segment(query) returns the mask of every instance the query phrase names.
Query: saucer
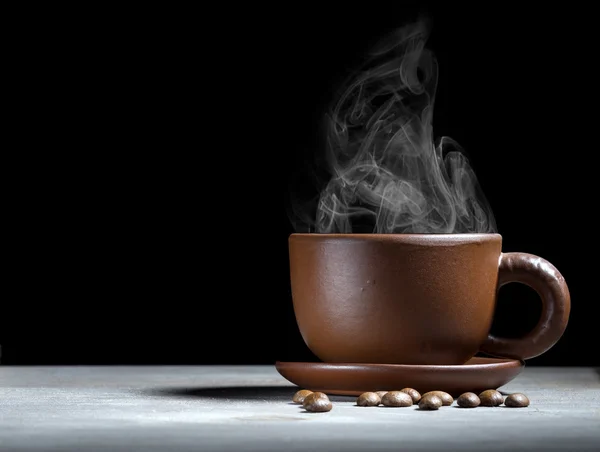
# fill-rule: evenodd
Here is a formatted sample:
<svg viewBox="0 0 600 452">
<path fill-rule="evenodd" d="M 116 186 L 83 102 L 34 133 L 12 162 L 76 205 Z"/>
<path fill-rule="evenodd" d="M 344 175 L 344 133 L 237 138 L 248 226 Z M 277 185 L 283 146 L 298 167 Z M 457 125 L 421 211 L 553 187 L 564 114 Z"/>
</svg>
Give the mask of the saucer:
<svg viewBox="0 0 600 452">
<path fill-rule="evenodd" d="M 276 362 L 276 369 L 284 378 L 302 388 L 334 395 L 356 396 L 368 391 L 391 390 L 399 390 L 406 387 L 411 387 L 422 393 L 434 390 L 441 390 L 449 393 L 455 397 L 465 392 L 478 393 L 487 389 L 497 389 L 512 380 L 523 370 L 525 363 L 519 360 L 475 357 L 462 365 L 411 365 L 299 362 Z"/>
</svg>

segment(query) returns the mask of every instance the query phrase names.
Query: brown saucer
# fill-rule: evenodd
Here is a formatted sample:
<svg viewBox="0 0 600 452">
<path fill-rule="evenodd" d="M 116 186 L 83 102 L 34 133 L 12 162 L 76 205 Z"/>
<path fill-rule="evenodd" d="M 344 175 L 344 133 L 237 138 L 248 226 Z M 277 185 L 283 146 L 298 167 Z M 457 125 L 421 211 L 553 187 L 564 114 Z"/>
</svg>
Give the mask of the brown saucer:
<svg viewBox="0 0 600 452">
<path fill-rule="evenodd" d="M 289 381 L 304 389 L 323 392 L 334 395 L 345 395 L 356 396 L 368 391 L 391 390 L 399 390 L 406 387 L 411 387 L 422 393 L 433 390 L 442 390 L 456 397 L 464 392 L 480 392 L 487 389 L 496 389 L 514 379 L 524 368 L 525 362 L 517 360 L 476 357 L 461 365 L 415 365 L 328 363 L 292 362 L 276 362 L 276 368 L 281 375 Z"/>
</svg>

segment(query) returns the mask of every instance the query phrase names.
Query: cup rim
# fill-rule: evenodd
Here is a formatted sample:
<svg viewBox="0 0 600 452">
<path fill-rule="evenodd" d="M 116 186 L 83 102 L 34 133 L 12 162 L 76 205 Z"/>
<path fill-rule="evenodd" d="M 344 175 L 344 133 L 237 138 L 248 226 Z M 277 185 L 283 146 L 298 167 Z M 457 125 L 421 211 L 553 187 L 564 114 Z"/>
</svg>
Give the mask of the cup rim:
<svg viewBox="0 0 600 452">
<path fill-rule="evenodd" d="M 337 241 L 348 240 L 356 241 L 358 240 L 403 242 L 410 243 L 465 243 L 489 241 L 502 241 L 502 236 L 498 233 L 435 233 L 431 234 L 421 233 L 318 233 L 293 233 L 289 235 L 289 240 L 333 240 Z"/>
</svg>

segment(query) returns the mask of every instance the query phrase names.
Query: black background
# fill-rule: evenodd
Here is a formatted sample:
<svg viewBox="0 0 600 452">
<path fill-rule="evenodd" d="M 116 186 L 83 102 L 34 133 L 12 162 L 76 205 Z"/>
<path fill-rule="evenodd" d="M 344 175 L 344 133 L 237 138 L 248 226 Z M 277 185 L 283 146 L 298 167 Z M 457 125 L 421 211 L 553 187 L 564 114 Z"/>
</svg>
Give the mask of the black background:
<svg viewBox="0 0 600 452">
<path fill-rule="evenodd" d="M 441 71 L 434 118 L 434 135 L 452 137 L 464 147 L 495 214 L 504 250 L 534 253 L 551 261 L 565 276 L 572 295 L 572 314 L 566 334 L 551 351 L 527 363 L 531 365 L 598 365 L 594 277 L 597 152 L 596 74 L 590 10 L 565 4 L 526 9 L 515 4 L 483 5 L 405 2 L 317 7 L 294 2 L 281 6 L 243 7 L 222 4 L 224 11 L 162 9 L 74 11 L 47 21 L 42 10 L 19 17 L 29 32 L 15 30 L 7 91 L 17 99 L 10 107 L 9 129 L 17 139 L 11 146 L 17 159 L 5 168 L 12 182 L 5 195 L 11 232 L 4 238 L 16 252 L 9 257 L 0 336 L 3 364 L 132 364 L 273 363 L 277 360 L 312 360 L 296 327 L 290 296 L 287 239 L 294 231 L 286 213 L 290 180 L 305 174 L 303 164 L 320 152 L 317 125 L 338 81 L 377 37 L 425 12 L 434 20 L 429 47 L 436 53 Z M 522 286 L 502 288 L 493 330 L 514 337 L 532 327 L 540 310 L 536 294 Z"/>
</svg>

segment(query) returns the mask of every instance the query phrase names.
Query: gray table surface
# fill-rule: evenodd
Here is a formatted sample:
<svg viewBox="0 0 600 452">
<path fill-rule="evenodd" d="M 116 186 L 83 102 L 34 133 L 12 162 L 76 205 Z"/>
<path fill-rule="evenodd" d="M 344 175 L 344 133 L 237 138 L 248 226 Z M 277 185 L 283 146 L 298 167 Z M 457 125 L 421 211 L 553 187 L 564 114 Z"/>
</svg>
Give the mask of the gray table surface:
<svg viewBox="0 0 600 452">
<path fill-rule="evenodd" d="M 290 401 L 297 388 L 278 374 L 273 366 L 47 367 L 0 367 L 0 450 L 40 450 L 181 451 L 185 450 L 230 451 L 252 450 L 265 451 L 467 450 L 600 450 L 600 369 L 584 368 L 526 368 L 518 378 L 500 389 L 507 392 L 524 392 L 531 398 L 529 408 L 479 408 L 467 410 L 450 406 L 430 413 L 408 408 L 356 407 L 354 398 L 332 396 L 333 410 L 327 413 L 307 413 Z"/>
</svg>

